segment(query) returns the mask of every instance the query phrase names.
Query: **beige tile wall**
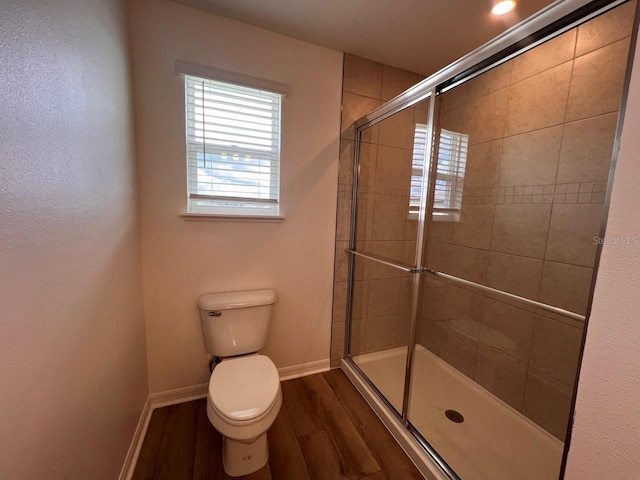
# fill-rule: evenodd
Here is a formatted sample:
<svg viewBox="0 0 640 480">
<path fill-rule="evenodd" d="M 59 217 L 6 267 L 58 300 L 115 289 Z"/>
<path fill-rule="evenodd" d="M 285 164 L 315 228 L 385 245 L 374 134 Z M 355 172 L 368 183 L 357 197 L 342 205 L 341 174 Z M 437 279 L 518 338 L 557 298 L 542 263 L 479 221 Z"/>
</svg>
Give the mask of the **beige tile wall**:
<svg viewBox="0 0 640 480">
<path fill-rule="evenodd" d="M 359 249 L 400 262 L 413 263 L 417 222 L 408 218 L 408 202 L 415 119 L 426 122 L 426 108 L 417 105 L 364 132 L 362 136 L 360 172 L 358 238 Z M 336 256 L 331 353 L 331 366 L 338 366 L 344 350 L 347 289 L 348 259 L 344 251 L 349 245 L 354 137 L 353 122 L 378 106 L 402 92 L 423 78 L 416 74 L 350 55 L 345 55 L 344 66 L 341 146 L 337 219 Z M 409 331 L 411 279 L 399 270 L 361 259 L 356 262 L 352 338 L 352 352 L 357 354 L 390 348 L 407 343 Z"/>
<path fill-rule="evenodd" d="M 470 280 L 579 313 L 586 313 L 596 251 L 593 238 L 599 234 L 604 211 L 604 199 L 621 97 L 635 3 L 628 3 L 488 72 L 439 97 L 441 127 L 469 134 L 469 147 L 461 220 L 454 223 L 432 222 L 427 228 L 427 265 Z M 429 279 L 424 288 L 419 339 L 422 344 L 559 438 L 564 438 L 582 338 L 582 323 Z"/>
</svg>

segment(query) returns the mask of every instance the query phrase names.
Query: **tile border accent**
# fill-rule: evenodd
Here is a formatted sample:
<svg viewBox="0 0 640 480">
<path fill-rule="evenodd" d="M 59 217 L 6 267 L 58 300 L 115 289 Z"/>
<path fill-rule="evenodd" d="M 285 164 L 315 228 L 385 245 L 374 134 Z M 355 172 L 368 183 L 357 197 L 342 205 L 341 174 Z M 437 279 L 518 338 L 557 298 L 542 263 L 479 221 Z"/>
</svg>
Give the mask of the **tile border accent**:
<svg viewBox="0 0 640 480">
<path fill-rule="evenodd" d="M 583 183 L 535 185 L 512 187 L 500 187 L 468 189 L 463 194 L 463 204 L 566 204 L 600 204 L 604 203 L 606 191 L 606 182 L 581 182 Z"/>
</svg>

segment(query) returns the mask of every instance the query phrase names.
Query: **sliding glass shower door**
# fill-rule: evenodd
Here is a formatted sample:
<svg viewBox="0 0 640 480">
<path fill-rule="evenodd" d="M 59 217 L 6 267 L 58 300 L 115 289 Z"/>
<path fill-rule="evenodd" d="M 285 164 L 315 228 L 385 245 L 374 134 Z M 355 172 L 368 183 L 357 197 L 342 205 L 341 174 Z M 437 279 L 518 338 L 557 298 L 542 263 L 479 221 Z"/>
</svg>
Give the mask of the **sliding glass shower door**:
<svg viewBox="0 0 640 480">
<path fill-rule="evenodd" d="M 629 1 L 513 58 L 487 67 L 484 73 L 431 89 L 420 102 L 411 99 L 358 128 L 350 266 L 350 293 L 347 356 L 440 466 L 448 478 L 470 480 L 556 480 L 560 475 L 601 232 L 606 212 L 605 198 L 618 123 L 635 3 Z"/>
<path fill-rule="evenodd" d="M 350 291 L 347 357 L 443 470 L 443 478 L 471 480 L 555 480 L 560 474 L 597 257 L 606 210 L 605 195 L 610 174 L 636 2 L 627 2 L 506 61 L 485 66 L 482 74 L 439 84 L 416 99 L 407 93 L 407 103 L 389 102 L 393 106 L 361 121 L 357 130 L 352 233 L 350 249 Z"/>
<path fill-rule="evenodd" d="M 423 174 L 427 149 L 427 125 L 429 98 L 402 110 L 371 127 L 362 130 L 359 142 L 359 173 L 354 193 L 355 207 L 353 228 L 355 233 L 352 245 L 352 267 L 351 324 L 349 339 L 349 352 L 355 362 L 396 411 L 401 414 L 403 405 L 408 346 L 410 339 L 412 312 L 415 303 L 413 293 L 418 281 L 415 267 L 419 262 L 417 245 L 420 203 L 421 199 Z"/>
<path fill-rule="evenodd" d="M 464 479 L 555 479 L 559 476 L 590 295 L 600 233 L 605 215 L 605 191 L 610 171 L 631 32 L 625 13 L 630 16 L 635 5 L 631 3 L 571 30 L 436 97 L 436 142 L 429 182 L 436 195 L 426 214 L 424 257 L 408 417 L 411 424 Z M 586 45 L 588 37 L 603 33 L 606 25 L 616 25 L 617 38 Z M 607 88 L 601 77 L 607 72 Z"/>
</svg>

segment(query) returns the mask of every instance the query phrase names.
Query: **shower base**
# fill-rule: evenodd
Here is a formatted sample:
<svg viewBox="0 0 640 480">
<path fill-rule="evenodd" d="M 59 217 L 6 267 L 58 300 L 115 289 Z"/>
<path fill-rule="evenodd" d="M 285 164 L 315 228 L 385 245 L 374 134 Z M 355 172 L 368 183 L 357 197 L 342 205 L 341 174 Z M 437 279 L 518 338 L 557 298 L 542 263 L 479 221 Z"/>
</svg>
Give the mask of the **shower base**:
<svg viewBox="0 0 640 480">
<path fill-rule="evenodd" d="M 410 422 L 435 449 L 463 480 L 554 480 L 558 479 L 563 451 L 563 443 L 422 346 L 416 345 L 413 372 L 412 392 L 408 415 Z M 407 347 L 393 349 L 352 357 L 355 362 L 393 406 L 400 412 L 402 403 Z"/>
</svg>

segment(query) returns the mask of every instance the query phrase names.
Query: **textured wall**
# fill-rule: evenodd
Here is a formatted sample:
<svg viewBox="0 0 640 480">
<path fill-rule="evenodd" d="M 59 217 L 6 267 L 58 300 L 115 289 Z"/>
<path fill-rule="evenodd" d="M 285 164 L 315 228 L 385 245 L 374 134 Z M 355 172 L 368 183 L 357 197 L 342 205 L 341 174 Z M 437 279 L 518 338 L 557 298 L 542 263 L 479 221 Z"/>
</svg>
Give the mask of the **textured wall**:
<svg viewBox="0 0 640 480">
<path fill-rule="evenodd" d="M 138 0 L 131 2 L 132 41 L 141 213 L 145 307 L 147 328 L 150 391 L 155 392 L 208 382 L 209 375 L 207 355 L 204 345 L 197 300 L 203 293 L 263 288 L 274 288 L 278 294 L 268 342 L 264 351 L 279 368 L 329 359 L 333 260 L 339 145 L 339 114 L 343 54 L 167 1 Z M 186 210 L 186 183 L 183 79 L 173 72 L 176 58 L 283 83 L 289 85 L 289 95 L 283 100 L 281 178 L 283 223 L 212 221 L 186 221 L 179 215 Z"/>
<path fill-rule="evenodd" d="M 113 0 L 62 0 L 55 2 L 9 0 L 0 6 L 0 62 L 2 66 L 0 134 L 0 304 L 2 308 L 0 335 L 0 477 L 4 479 L 115 479 L 118 475 L 147 395 L 144 322 L 143 316 L 126 24 L 122 2 Z"/>
</svg>

